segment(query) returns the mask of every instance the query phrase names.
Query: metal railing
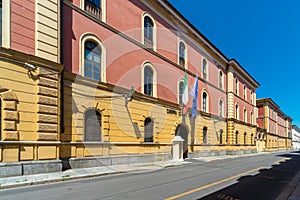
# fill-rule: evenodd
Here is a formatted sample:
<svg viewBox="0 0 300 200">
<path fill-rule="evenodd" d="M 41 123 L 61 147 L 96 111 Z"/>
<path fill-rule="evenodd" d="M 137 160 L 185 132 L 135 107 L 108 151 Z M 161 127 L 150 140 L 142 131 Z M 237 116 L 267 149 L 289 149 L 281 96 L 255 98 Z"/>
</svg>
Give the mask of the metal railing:
<svg viewBox="0 0 300 200">
<path fill-rule="evenodd" d="M 95 5 L 88 1 L 85 1 L 85 11 L 86 11 L 92 15 L 100 19 L 102 18 L 102 9 L 99 7 Z"/>
</svg>

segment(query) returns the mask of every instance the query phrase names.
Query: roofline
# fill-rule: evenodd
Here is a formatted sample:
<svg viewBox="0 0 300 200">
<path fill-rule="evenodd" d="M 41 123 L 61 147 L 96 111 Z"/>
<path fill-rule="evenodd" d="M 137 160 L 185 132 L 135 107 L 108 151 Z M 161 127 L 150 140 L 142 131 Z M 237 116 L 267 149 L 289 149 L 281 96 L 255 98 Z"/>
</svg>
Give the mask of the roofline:
<svg viewBox="0 0 300 200">
<path fill-rule="evenodd" d="M 182 21 L 186 27 L 196 34 L 204 43 L 206 43 L 211 50 L 216 51 L 223 60 L 225 60 L 226 63 L 229 64 L 234 61 L 240 69 L 237 69 L 247 76 L 244 76 L 253 83 L 253 84 L 256 88 L 260 86 L 260 85 L 236 60 L 237 59 L 230 59 L 218 48 L 203 34 L 192 24 L 170 3 L 166 0 L 157 0 L 158 3 L 161 4 L 162 7 L 166 9 L 171 9 L 172 12 L 170 13 L 173 14 L 174 12 L 175 16 L 173 16 L 180 19 L 178 20 L 182 20 Z M 168 8 L 165 7 L 167 6 Z"/>
<path fill-rule="evenodd" d="M 239 63 L 236 59 L 230 59 L 228 63 L 230 64 L 228 65 L 234 64 L 232 65 L 237 67 L 235 68 L 239 71 L 240 71 L 244 72 L 242 73 L 246 75 L 245 77 L 253 83 L 253 86 L 254 84 L 256 88 L 260 86 L 260 84 L 245 70 Z"/>
<path fill-rule="evenodd" d="M 292 125 L 292 129 L 293 129 L 300 133 L 300 128 L 296 125 Z"/>
<path fill-rule="evenodd" d="M 261 98 L 256 100 L 256 105 L 261 104 L 267 102 L 268 102 L 274 106 L 278 111 L 277 111 L 278 113 L 283 115 L 284 119 L 292 121 L 293 119 L 289 116 L 284 113 L 280 108 L 272 99 L 273 98 Z"/>
<path fill-rule="evenodd" d="M 226 55 L 222 53 L 222 51 L 218 48 L 203 34 L 192 24 L 176 9 L 173 5 L 166 0 L 157 0 L 158 3 L 164 8 L 169 7 L 174 14 L 176 14 L 174 17 L 178 18 L 178 16 L 179 16 L 180 20 L 188 26 L 185 27 L 189 29 L 193 32 L 199 35 L 197 36 L 200 36 L 200 39 L 203 40 L 204 43 L 208 43 L 205 45 L 208 45 L 212 50 L 216 51 L 223 60 L 228 63 L 229 60 Z M 172 14 L 171 12 L 170 14 Z"/>
<path fill-rule="evenodd" d="M 268 102 L 274 106 L 275 108 L 280 109 L 279 105 L 276 104 L 272 99 L 273 98 L 261 98 L 256 100 L 256 104 L 258 104 Z"/>
</svg>

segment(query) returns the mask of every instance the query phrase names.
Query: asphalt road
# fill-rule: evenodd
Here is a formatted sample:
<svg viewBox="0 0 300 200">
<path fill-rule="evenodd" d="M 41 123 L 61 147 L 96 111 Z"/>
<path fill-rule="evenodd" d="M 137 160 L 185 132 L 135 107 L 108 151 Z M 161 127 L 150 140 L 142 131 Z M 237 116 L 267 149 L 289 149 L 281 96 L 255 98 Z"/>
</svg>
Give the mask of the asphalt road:
<svg viewBox="0 0 300 200">
<path fill-rule="evenodd" d="M 131 200 L 190 199 L 200 199 L 211 200 L 209 199 L 244 200 L 252 199 L 259 200 L 273 200 L 287 188 L 293 179 L 300 170 L 300 155 L 296 154 L 272 153 L 274 154 L 268 154 L 230 159 L 205 162 L 197 160 L 190 160 L 191 164 L 152 171 L 144 171 L 133 173 L 105 176 L 94 178 L 85 179 L 55 183 L 11 189 L 5 189 L 0 191 L 0 200 L 18 199 L 43 200 L 49 199 L 80 200 L 84 199 L 89 200 L 105 200 L 124 199 Z"/>
</svg>

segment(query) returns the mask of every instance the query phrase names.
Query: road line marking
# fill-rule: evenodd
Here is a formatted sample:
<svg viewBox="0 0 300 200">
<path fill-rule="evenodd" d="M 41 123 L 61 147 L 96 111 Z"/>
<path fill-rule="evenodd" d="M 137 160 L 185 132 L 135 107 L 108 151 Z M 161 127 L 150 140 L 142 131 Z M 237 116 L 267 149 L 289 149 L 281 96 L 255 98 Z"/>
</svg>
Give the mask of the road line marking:
<svg viewBox="0 0 300 200">
<path fill-rule="evenodd" d="M 255 171 L 265 168 L 267 167 L 259 167 L 254 169 L 253 169 L 236 175 L 219 181 L 211 183 L 212 184 L 205 185 L 201 187 L 193 189 L 189 191 L 173 196 L 165 199 L 166 200 L 172 200 L 188 195 L 201 190 L 208 188 L 212 186 L 217 185 L 224 182 L 231 180 L 240 176 L 242 176 L 252 172 Z"/>
</svg>

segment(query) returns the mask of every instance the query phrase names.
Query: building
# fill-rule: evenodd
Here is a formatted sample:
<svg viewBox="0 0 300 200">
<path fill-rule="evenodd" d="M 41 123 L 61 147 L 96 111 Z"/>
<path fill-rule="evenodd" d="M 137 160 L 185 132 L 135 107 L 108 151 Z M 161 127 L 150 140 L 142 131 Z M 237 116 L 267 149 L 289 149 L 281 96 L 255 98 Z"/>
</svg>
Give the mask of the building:
<svg viewBox="0 0 300 200">
<path fill-rule="evenodd" d="M 272 150 L 285 149 L 289 149 L 291 146 L 291 127 L 292 119 L 281 111 L 279 106 L 270 98 L 263 99 L 258 99 L 257 102 L 258 114 L 257 121 L 258 127 L 266 130 L 266 150 L 268 151 Z"/>
<path fill-rule="evenodd" d="M 12 162 L 8 165 L 1 165 L 0 176 L 6 176 L 55 171 L 61 170 L 61 162 L 59 159 L 61 103 L 60 98 L 61 85 L 60 84 L 63 67 L 60 63 L 60 5 L 58 1 L 43 1 L 39 0 L 33 1 L 26 0 L 22 1 L 14 0 L 0 0 L 1 19 L 0 30 L 0 100 L 0 161 L 4 163 Z M 43 160 L 51 160 L 51 162 L 46 162 Z"/>
<path fill-rule="evenodd" d="M 299 150 L 300 148 L 300 130 L 298 126 L 296 125 L 292 125 L 292 148 L 295 150 Z"/>
<path fill-rule="evenodd" d="M 179 134 L 184 140 L 184 157 L 197 157 L 205 154 L 216 155 L 249 153 L 256 151 L 257 129 L 255 117 L 257 113 L 256 104 L 256 89 L 260 84 L 234 59 L 229 59 L 198 30 L 191 24 L 166 0 L 149 1 L 143 0 L 65 0 L 61 1 L 23 0 L 1 0 L 2 25 L 1 34 L 0 63 L 1 149 L 1 163 L 13 162 L 9 165 L 14 167 L 11 174 L 38 173 L 73 168 L 171 159 L 172 139 Z M 287 136 L 291 120 L 281 112 L 276 111 L 285 121 L 286 125 L 280 123 L 278 140 L 281 148 L 290 146 L 290 141 Z M 197 102 L 190 96 L 188 102 L 183 106 L 184 85 L 188 84 L 189 94 L 198 80 Z M 267 139 L 275 135 L 269 131 Z M 272 143 L 267 142 L 270 148 Z"/>
<path fill-rule="evenodd" d="M 185 157 L 205 152 L 224 153 L 243 151 L 256 151 L 254 140 L 256 134 L 255 115 L 256 89 L 259 85 L 240 65 L 237 61 L 228 59 L 206 38 L 166 1 L 126 1 L 120 0 L 108 1 L 63 1 L 63 53 L 65 70 L 64 79 L 64 119 L 65 131 L 61 135 L 62 145 L 60 149 L 60 157 L 75 163 L 78 160 L 107 156 L 139 155 L 143 154 L 156 155 L 170 154 L 173 137 L 179 133 L 185 141 Z M 181 99 L 185 72 L 190 90 L 197 77 L 199 82 L 198 101 L 196 118 L 191 118 L 191 108 L 187 114 L 182 116 Z M 235 80 L 239 80 L 239 94 L 234 94 Z M 97 123 L 97 131 L 88 127 Z M 192 108 L 192 98 L 190 97 L 188 107 Z M 241 106 L 236 115 L 236 105 Z M 126 22 L 120 19 L 126 15 Z M 229 90 L 231 95 L 226 95 Z M 134 87 L 134 91 L 129 90 Z"/>
</svg>

